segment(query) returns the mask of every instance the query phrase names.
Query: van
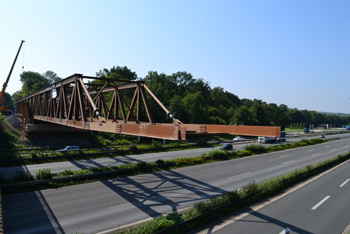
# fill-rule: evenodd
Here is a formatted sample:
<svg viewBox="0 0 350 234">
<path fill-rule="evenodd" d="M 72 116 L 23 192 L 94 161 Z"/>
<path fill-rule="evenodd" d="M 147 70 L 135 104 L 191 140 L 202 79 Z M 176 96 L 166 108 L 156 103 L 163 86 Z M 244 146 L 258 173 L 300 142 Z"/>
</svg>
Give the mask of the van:
<svg viewBox="0 0 350 234">
<path fill-rule="evenodd" d="M 56 152 L 62 152 L 75 151 L 79 151 L 80 150 L 79 146 L 67 146 L 63 149 L 56 150 Z"/>
</svg>

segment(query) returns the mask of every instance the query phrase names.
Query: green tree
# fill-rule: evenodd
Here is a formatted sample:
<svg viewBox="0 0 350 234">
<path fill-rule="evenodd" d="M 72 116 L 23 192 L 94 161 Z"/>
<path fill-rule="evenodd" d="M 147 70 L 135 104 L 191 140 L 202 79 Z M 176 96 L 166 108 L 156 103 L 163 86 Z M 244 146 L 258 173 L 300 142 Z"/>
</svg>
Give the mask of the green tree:
<svg viewBox="0 0 350 234">
<path fill-rule="evenodd" d="M 23 96 L 26 96 L 34 92 L 35 91 L 48 86 L 50 85 L 50 81 L 43 76 L 36 72 L 28 71 L 25 72 L 23 72 L 20 76 L 20 80 L 22 83 L 23 84 L 22 89 L 21 91 Z"/>
<path fill-rule="evenodd" d="M 53 84 L 61 80 L 61 79 L 63 79 L 58 76 L 57 75 L 55 72 L 49 70 L 42 74 L 43 78 L 44 77 L 48 80 L 50 84 Z"/>
<path fill-rule="evenodd" d="M 3 103 L 3 106 L 8 109 L 13 110 L 14 110 L 14 101 L 12 97 L 9 93 L 5 92 L 5 93 L 2 100 Z M 1 105 L 2 103 L 0 103 L 0 107 Z"/>
</svg>

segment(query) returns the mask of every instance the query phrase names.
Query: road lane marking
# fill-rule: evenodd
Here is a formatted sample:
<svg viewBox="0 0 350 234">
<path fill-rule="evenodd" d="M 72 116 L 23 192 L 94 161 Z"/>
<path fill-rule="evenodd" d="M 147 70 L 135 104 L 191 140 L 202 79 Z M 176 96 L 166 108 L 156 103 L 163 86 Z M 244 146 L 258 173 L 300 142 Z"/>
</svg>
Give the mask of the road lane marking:
<svg viewBox="0 0 350 234">
<path fill-rule="evenodd" d="M 331 146 L 329 146 L 324 147 L 327 148 Z"/>
<path fill-rule="evenodd" d="M 283 165 L 286 164 L 290 163 L 295 161 L 296 160 L 291 160 L 293 161 L 290 161 L 283 163 Z"/>
<path fill-rule="evenodd" d="M 327 196 L 323 199 L 313 207 L 312 206 L 312 210 L 315 210 L 327 200 L 331 197 L 329 196 Z"/>
<path fill-rule="evenodd" d="M 290 233 L 288 232 L 292 229 L 289 228 L 287 228 L 285 229 L 278 234 L 285 234 Z"/>
<path fill-rule="evenodd" d="M 339 143 L 339 145 L 342 145 L 344 143 Z"/>
<path fill-rule="evenodd" d="M 320 154 L 315 154 L 310 157 L 313 157 L 318 156 Z"/>
<path fill-rule="evenodd" d="M 291 154 L 280 156 L 280 158 L 289 156 Z"/>
<path fill-rule="evenodd" d="M 334 151 L 338 150 L 337 149 L 333 149 L 332 151 L 331 149 L 331 152 Z"/>
<path fill-rule="evenodd" d="M 311 150 L 306 150 L 309 151 L 313 151 L 315 149 L 309 149 Z"/>
<path fill-rule="evenodd" d="M 249 172 L 245 173 L 238 175 L 227 178 L 228 179 L 229 179 L 241 176 L 246 175 L 251 173 L 252 172 Z"/>
<path fill-rule="evenodd" d="M 348 179 L 342 183 L 339 187 L 343 187 L 344 185 L 350 181 L 350 179 Z"/>
</svg>

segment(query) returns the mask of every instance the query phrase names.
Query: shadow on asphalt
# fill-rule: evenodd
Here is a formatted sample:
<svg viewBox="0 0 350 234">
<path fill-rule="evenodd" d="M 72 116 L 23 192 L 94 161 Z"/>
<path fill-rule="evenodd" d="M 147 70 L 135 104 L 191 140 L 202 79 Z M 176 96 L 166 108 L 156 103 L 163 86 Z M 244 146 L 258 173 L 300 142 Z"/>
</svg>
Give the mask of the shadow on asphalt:
<svg viewBox="0 0 350 234">
<path fill-rule="evenodd" d="M 177 212 L 179 208 L 183 208 L 188 203 L 197 201 L 199 202 L 205 199 L 218 196 L 227 191 L 203 182 L 184 175 L 174 171 L 163 171 L 163 172 L 148 174 L 141 177 L 128 177 L 100 182 L 104 184 L 109 188 L 139 209 L 151 217 L 157 217 L 164 213 L 164 207 L 170 207 L 172 210 L 166 209 L 168 212 Z M 173 201 L 177 198 L 181 198 L 181 202 Z M 179 191 L 184 189 L 188 190 L 182 193 Z M 189 193 L 195 194 L 189 198 Z"/>
<path fill-rule="evenodd" d="M 36 233 L 61 234 L 65 233 L 51 209 L 48 203 L 45 198 L 39 190 L 35 192 L 23 194 L 6 196 L 2 196 L 3 217 L 4 225 L 4 231 L 7 233 Z"/>
</svg>

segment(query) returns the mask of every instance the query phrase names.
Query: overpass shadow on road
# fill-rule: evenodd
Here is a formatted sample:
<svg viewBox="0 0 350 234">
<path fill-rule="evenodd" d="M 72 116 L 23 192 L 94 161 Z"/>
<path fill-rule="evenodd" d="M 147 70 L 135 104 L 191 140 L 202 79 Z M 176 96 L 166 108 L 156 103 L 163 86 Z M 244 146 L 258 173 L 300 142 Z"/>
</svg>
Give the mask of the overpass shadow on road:
<svg viewBox="0 0 350 234">
<path fill-rule="evenodd" d="M 156 173 L 147 174 L 140 176 L 127 177 L 113 180 L 101 181 L 105 185 L 126 200 L 136 208 L 134 212 L 141 211 L 148 216 L 144 218 L 160 216 L 165 213 L 176 212 L 180 209 L 187 207 L 191 204 L 202 201 L 202 200 L 218 196 L 227 191 L 190 177 L 184 175 L 175 171 L 164 171 Z"/>
</svg>

